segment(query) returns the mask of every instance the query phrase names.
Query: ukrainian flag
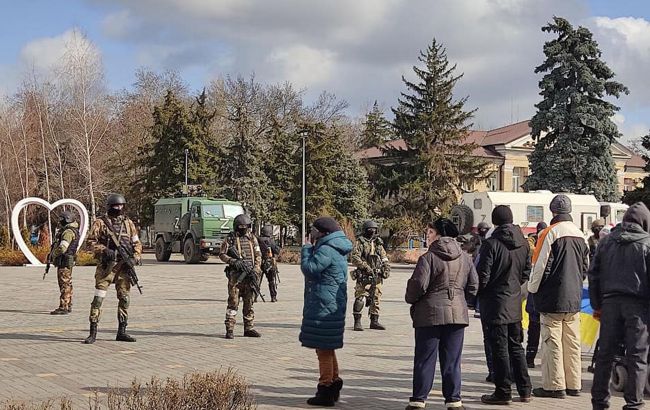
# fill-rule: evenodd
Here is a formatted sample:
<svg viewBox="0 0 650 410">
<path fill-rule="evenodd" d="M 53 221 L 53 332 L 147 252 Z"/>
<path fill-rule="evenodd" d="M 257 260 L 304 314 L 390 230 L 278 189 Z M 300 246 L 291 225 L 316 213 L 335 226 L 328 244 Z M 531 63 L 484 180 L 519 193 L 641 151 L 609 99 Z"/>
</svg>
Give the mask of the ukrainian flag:
<svg viewBox="0 0 650 410">
<path fill-rule="evenodd" d="M 599 327 L 599 321 L 593 318 L 593 309 L 590 304 L 588 289 L 583 286 L 581 305 L 581 341 L 583 348 L 588 351 L 592 350 L 598 337 Z M 522 306 L 523 315 L 522 326 L 527 330 L 529 320 L 527 312 L 525 310 L 526 301 L 524 299 Z"/>
</svg>

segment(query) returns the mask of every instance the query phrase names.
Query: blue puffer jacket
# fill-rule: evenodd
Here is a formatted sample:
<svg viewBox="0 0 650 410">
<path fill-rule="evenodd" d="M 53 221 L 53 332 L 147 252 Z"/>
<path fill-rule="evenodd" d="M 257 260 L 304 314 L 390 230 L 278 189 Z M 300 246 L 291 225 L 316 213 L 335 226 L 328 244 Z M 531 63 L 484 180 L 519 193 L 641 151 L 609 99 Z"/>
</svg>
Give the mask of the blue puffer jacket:
<svg viewBox="0 0 650 410">
<path fill-rule="evenodd" d="M 343 344 L 347 298 L 347 285 L 348 267 L 346 255 L 351 252 L 353 245 L 341 230 L 322 237 L 314 246 L 306 245 L 302 248 L 301 263 L 301 269 L 305 277 L 304 304 L 301 331 L 299 339 L 304 347 L 329 350 L 342 348 Z"/>
</svg>

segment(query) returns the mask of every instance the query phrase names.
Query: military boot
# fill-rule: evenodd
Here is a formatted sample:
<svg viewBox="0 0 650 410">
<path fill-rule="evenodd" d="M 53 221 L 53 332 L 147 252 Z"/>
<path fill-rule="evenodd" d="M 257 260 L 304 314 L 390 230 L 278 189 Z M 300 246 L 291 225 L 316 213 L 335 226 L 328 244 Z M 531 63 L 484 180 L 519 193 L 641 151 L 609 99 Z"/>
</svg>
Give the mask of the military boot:
<svg viewBox="0 0 650 410">
<path fill-rule="evenodd" d="M 66 315 L 70 312 L 68 310 L 61 307 L 59 307 L 49 313 L 52 315 Z"/>
<path fill-rule="evenodd" d="M 96 323 L 91 322 L 90 325 L 90 332 L 89 336 L 85 339 L 83 343 L 86 344 L 92 344 L 96 341 L 97 331 L 98 324 Z"/>
<path fill-rule="evenodd" d="M 118 332 L 116 336 L 116 341 L 131 342 L 136 342 L 136 339 L 126 333 L 127 322 L 120 322 L 118 326 Z"/>
<path fill-rule="evenodd" d="M 261 337 L 261 334 L 254 329 L 249 329 L 244 331 L 244 336 L 247 337 L 253 337 L 257 338 Z"/>
<path fill-rule="evenodd" d="M 234 333 L 232 329 L 227 329 L 226 331 L 225 338 L 228 339 L 234 339 Z"/>
<path fill-rule="evenodd" d="M 355 313 L 353 314 L 354 320 L 354 331 L 362 331 L 364 330 L 363 327 L 361 323 L 361 316 L 363 316 L 359 313 Z"/>
<path fill-rule="evenodd" d="M 375 314 L 373 315 L 371 315 L 370 328 L 370 329 L 379 330 L 386 330 L 386 328 L 378 322 L 379 315 Z"/>
</svg>

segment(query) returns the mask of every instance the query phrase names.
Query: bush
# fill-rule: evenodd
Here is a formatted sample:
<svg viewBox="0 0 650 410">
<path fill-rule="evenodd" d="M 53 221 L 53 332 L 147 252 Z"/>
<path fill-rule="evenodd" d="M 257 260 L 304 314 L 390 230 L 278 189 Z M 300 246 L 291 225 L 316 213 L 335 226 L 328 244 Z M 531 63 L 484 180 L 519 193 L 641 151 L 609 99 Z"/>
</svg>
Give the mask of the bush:
<svg viewBox="0 0 650 410">
<path fill-rule="evenodd" d="M 280 263 L 295 264 L 300 264 L 300 250 L 296 250 L 284 248 L 282 248 L 280 253 L 276 261 Z"/>
<path fill-rule="evenodd" d="M 426 249 L 413 249 L 409 250 L 396 250 L 388 252 L 388 256 L 391 263 L 397 263 L 416 264 L 420 256 L 426 252 Z"/>
<path fill-rule="evenodd" d="M 94 254 L 95 253 L 81 250 L 77 253 L 76 265 L 79 266 L 96 266 L 99 262 L 94 256 Z"/>
<path fill-rule="evenodd" d="M 21 266 L 29 263 L 29 262 L 20 249 L 0 248 L 0 266 Z M 77 255 L 77 266 L 92 266 L 97 265 L 98 261 L 94 257 L 93 253 L 85 251 L 79 251 Z M 45 263 L 47 256 L 49 253 L 49 246 L 41 246 L 33 247 L 29 247 L 34 254 L 41 262 Z"/>
<path fill-rule="evenodd" d="M 72 402 L 67 398 L 60 398 L 58 407 L 55 403 L 55 400 L 48 400 L 42 403 L 34 404 L 16 401 L 9 401 L 2 403 L 3 409 L 6 410 L 73 410 Z"/>
</svg>

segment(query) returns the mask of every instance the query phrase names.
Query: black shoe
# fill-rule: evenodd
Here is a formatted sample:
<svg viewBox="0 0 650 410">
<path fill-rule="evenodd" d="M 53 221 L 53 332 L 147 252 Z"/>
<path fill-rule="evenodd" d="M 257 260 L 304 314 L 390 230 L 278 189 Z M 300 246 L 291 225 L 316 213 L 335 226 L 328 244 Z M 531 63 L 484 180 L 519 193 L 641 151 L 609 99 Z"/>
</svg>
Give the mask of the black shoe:
<svg viewBox="0 0 650 410">
<path fill-rule="evenodd" d="M 581 390 L 573 389 L 566 389 L 566 394 L 569 396 L 575 397 L 579 397 L 581 394 Z"/>
<path fill-rule="evenodd" d="M 254 329 L 244 330 L 244 336 L 247 337 L 253 337 L 257 338 L 261 337 L 261 334 Z"/>
<path fill-rule="evenodd" d="M 527 359 L 527 367 L 530 369 L 534 369 L 536 367 L 535 364 L 534 359 Z"/>
<path fill-rule="evenodd" d="M 116 341 L 127 342 L 136 342 L 136 339 L 126 333 L 127 322 L 122 322 L 118 324 L 118 332 L 116 336 Z"/>
<path fill-rule="evenodd" d="M 234 339 L 234 334 L 233 330 L 227 330 L 225 336 L 226 339 Z"/>
<path fill-rule="evenodd" d="M 273 302 L 273 303 L 277 302 L 277 297 L 273 296 L 271 298 L 271 302 Z"/>
<path fill-rule="evenodd" d="M 378 322 L 379 315 L 371 315 L 370 329 L 377 330 L 386 330 L 386 328 Z"/>
<path fill-rule="evenodd" d="M 493 378 L 494 377 L 490 374 L 489 373 L 487 377 L 486 375 L 485 381 L 491 383 L 494 381 Z"/>
<path fill-rule="evenodd" d="M 482 395 L 481 398 L 481 402 L 485 404 L 500 405 L 508 405 L 512 403 L 512 398 L 510 397 L 502 397 L 504 398 L 499 397 L 494 394 L 489 394 L 491 395 Z"/>
<path fill-rule="evenodd" d="M 51 315 L 66 315 L 70 312 L 66 309 L 64 309 L 60 307 L 50 312 Z"/>
<path fill-rule="evenodd" d="M 354 331 L 362 331 L 364 330 L 362 325 L 361 322 L 361 314 L 355 314 L 357 313 L 353 314 L 354 320 Z"/>
<path fill-rule="evenodd" d="M 340 391 L 342 390 L 343 384 L 343 380 L 340 378 L 334 379 L 331 386 L 333 390 L 333 397 L 334 403 L 338 401 L 340 397 Z"/>
<path fill-rule="evenodd" d="M 90 323 L 90 333 L 88 337 L 82 342 L 85 344 L 93 344 L 96 340 L 97 330 L 98 324 L 96 323 Z"/>
<path fill-rule="evenodd" d="M 553 398 L 562 399 L 566 398 L 566 394 L 565 390 L 546 390 L 542 388 L 534 388 L 532 394 L 537 397 L 549 398 Z"/>
<path fill-rule="evenodd" d="M 333 386 L 328 386 L 320 384 L 317 387 L 317 392 L 315 396 L 307 400 L 307 404 L 316 406 L 331 407 L 335 406 L 334 395 L 334 390 Z"/>
</svg>

